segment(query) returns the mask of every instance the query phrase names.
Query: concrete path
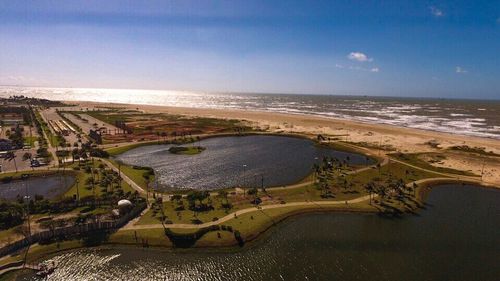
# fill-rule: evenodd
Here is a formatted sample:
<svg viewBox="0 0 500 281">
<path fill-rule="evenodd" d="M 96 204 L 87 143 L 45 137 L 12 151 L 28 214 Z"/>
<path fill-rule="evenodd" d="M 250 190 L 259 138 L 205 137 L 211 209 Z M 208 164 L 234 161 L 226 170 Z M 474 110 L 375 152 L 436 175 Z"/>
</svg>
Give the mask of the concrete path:
<svg viewBox="0 0 500 281">
<path fill-rule="evenodd" d="M 146 191 L 140 186 L 128 177 L 125 173 L 121 172 L 120 173 L 120 174 L 123 180 L 129 184 L 132 188 L 136 190 L 141 194 L 146 194 Z M 119 169 L 106 159 L 100 158 L 103 163 L 105 164 L 114 171 L 118 173 L 119 173 Z"/>
<path fill-rule="evenodd" d="M 219 224 L 226 222 L 238 216 L 248 213 L 260 211 L 265 210 L 281 208 L 303 206 L 315 206 L 346 205 L 351 204 L 358 203 L 369 200 L 371 196 L 367 195 L 361 197 L 349 200 L 333 201 L 310 201 L 292 202 L 284 204 L 273 204 L 260 206 L 256 207 L 252 207 L 236 211 L 225 216 L 216 221 L 209 222 L 201 224 L 169 224 L 165 226 L 169 228 L 197 229 Z M 128 225 L 120 229 L 119 231 L 126 230 L 149 229 L 159 228 L 163 228 L 164 225 L 160 224 L 150 224 L 146 225 Z M 372 196 L 372 198 L 377 196 Z"/>
</svg>

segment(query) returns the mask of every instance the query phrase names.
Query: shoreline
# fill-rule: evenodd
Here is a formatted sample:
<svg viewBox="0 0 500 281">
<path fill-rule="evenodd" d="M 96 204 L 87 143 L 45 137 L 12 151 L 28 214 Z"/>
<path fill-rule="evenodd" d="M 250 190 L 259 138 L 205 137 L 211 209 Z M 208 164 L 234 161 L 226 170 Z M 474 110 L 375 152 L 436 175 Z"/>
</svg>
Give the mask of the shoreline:
<svg viewBox="0 0 500 281">
<path fill-rule="evenodd" d="M 330 206 L 317 207 L 293 210 L 271 218 L 272 223 L 268 225 L 256 230 L 254 234 L 241 246 L 235 241 L 229 245 L 212 246 L 202 245 L 196 245 L 190 248 L 178 248 L 171 246 L 153 245 L 141 248 L 140 244 L 130 243 L 107 242 L 101 245 L 93 246 L 83 246 L 79 241 L 77 246 L 74 240 L 60 242 L 60 247 L 53 251 L 46 252 L 42 250 L 41 253 L 36 254 L 34 259 L 30 259 L 28 263 L 40 262 L 45 259 L 50 258 L 56 255 L 63 253 L 81 249 L 102 249 L 106 250 L 121 249 L 138 249 L 151 250 L 166 253 L 176 252 L 177 253 L 191 253 L 195 252 L 208 254 L 219 253 L 238 253 L 242 251 L 246 251 L 259 246 L 275 231 L 291 220 L 304 216 L 315 215 L 334 215 L 338 213 L 343 214 L 368 215 L 379 215 L 378 211 L 372 207 L 361 206 L 342 209 Z M 440 185 L 456 184 L 465 185 L 471 185 L 475 188 L 481 188 L 498 190 L 498 188 L 483 185 L 477 182 L 459 180 L 451 179 L 429 179 L 429 182 L 421 186 L 417 192 L 417 197 L 424 205 L 428 196 L 434 188 L 439 188 Z M 405 216 L 415 214 L 410 212 L 405 212 L 400 215 Z M 426 209 L 423 207 L 419 207 L 417 213 Z M 14 269 L 5 273 L 18 271 L 20 269 Z"/>
<path fill-rule="evenodd" d="M 180 115 L 191 117 L 205 117 L 242 120 L 258 130 L 262 130 L 268 133 L 303 135 L 310 138 L 319 134 L 361 146 L 365 145 L 373 151 L 386 151 L 392 148 L 392 152 L 417 153 L 429 153 L 433 152 L 446 154 L 447 157 L 440 166 L 471 172 L 477 175 L 483 174 L 485 181 L 495 184 L 500 186 L 500 156 L 474 154 L 449 149 L 455 146 L 479 147 L 500 155 L 500 140 L 495 139 L 460 135 L 442 132 L 402 127 L 385 124 L 375 124 L 356 121 L 296 114 L 290 114 L 230 109 L 215 109 L 193 108 L 110 103 L 84 102 L 65 102 L 69 104 L 89 108 L 122 108 L 130 110 L 138 110 L 149 113 L 158 113 Z M 439 143 L 438 147 L 430 146 L 430 142 Z M 484 162 L 485 168 L 481 169 Z"/>
<path fill-rule="evenodd" d="M 399 126 L 398 125 L 347 119 L 338 117 L 328 117 L 320 115 L 301 113 L 293 113 L 275 112 L 260 110 L 251 110 L 227 108 L 182 107 L 158 105 L 119 103 L 110 103 L 86 101 L 64 101 L 60 101 L 70 105 L 78 105 L 78 107 L 86 106 L 92 108 L 120 108 L 145 110 L 146 111 L 156 113 L 164 113 L 177 114 L 195 117 L 207 117 L 231 119 L 239 119 L 251 121 L 267 116 L 278 117 L 284 120 L 297 120 L 299 123 L 317 121 L 321 123 L 328 122 L 338 125 L 339 124 L 356 128 L 361 127 L 371 128 L 375 130 L 385 129 L 390 131 L 399 129 L 408 133 L 424 135 L 435 135 L 439 137 L 455 139 L 458 138 L 465 138 L 470 141 L 490 145 L 500 153 L 500 139 L 494 138 L 451 133 L 447 132 Z M 304 129 L 299 127 L 297 131 L 292 130 L 293 132 L 300 133 L 300 129 Z"/>
<path fill-rule="evenodd" d="M 272 111 L 260 108 L 248 108 L 222 107 L 213 106 L 215 107 L 189 106 L 157 105 L 150 103 L 130 103 L 118 101 L 114 101 L 110 102 L 86 100 L 82 101 L 78 100 L 67 100 L 54 98 L 53 100 L 68 104 L 103 104 L 113 106 L 123 106 L 136 105 L 142 107 L 152 107 L 175 108 L 191 109 L 196 110 L 234 111 L 266 113 L 292 115 L 313 117 L 341 121 L 356 122 L 362 124 L 369 124 L 398 127 L 403 128 L 408 128 L 416 130 L 450 134 L 460 136 L 480 138 L 496 140 L 500 140 L 500 135 L 498 135 L 473 131 L 460 134 L 454 133 L 453 128 L 449 127 L 446 131 L 442 131 L 438 128 L 435 129 L 429 128 L 424 129 L 415 127 L 404 127 L 404 123 L 394 124 L 389 121 L 389 119 L 380 119 L 376 121 L 371 121 L 358 118 L 361 116 L 334 116 L 328 115 L 328 112 L 300 111 L 296 110 Z M 436 100 L 465 101 L 470 100 L 480 102 L 489 101 L 498 102 L 498 100 L 468 99 L 445 99 L 435 98 Z M 435 99 L 431 97 L 403 97 L 404 99 Z M 372 98 L 402 98 L 395 96 L 375 96 Z M 356 97 L 356 95 L 352 96 L 348 95 L 337 95 L 340 97 Z M 260 94 L 258 93 L 236 93 L 239 94 Z M 360 98 L 365 98 L 366 96 L 359 95 Z M 324 96 L 322 95 L 313 95 L 310 96 Z M 298 93 L 292 95 L 303 95 Z M 224 94 L 233 94 L 231 93 L 221 93 Z M 180 91 L 183 92 L 190 92 L 188 91 Z"/>
<path fill-rule="evenodd" d="M 249 135 L 264 134 L 309 139 L 317 145 L 355 147 L 358 152 L 378 161 L 387 158 L 389 164 L 391 158 L 388 150 L 379 146 L 362 145 L 358 143 L 368 139 L 376 141 L 378 136 L 395 147 L 397 151 L 407 153 L 413 152 L 417 153 L 438 152 L 447 156 L 466 155 L 484 163 L 489 158 L 492 168 L 493 181 L 486 181 L 481 178 L 473 179 L 474 177 L 457 175 L 456 177 L 444 178 L 437 177 L 447 173 L 433 171 L 410 162 L 404 165 L 436 174 L 434 177 L 415 181 L 419 186 L 414 195 L 417 200 L 414 210 L 400 210 L 400 212 L 386 212 L 375 205 L 368 205 L 366 196 L 361 200 L 354 199 L 344 203 L 344 199 L 331 201 L 300 200 L 296 202 L 292 201 L 282 205 L 271 206 L 261 209 L 243 208 L 240 213 L 229 214 L 227 219 L 216 225 L 227 223 L 232 226 L 255 216 L 256 228 L 242 230 L 243 247 L 238 247 L 238 241 L 232 237 L 234 233 L 222 231 L 223 240 L 216 240 L 214 231 L 196 241 L 190 249 L 175 248 L 170 240 L 157 225 L 148 225 L 144 228 L 121 229 L 110 233 L 109 240 L 102 244 L 103 247 L 110 246 L 142 248 L 155 248 L 182 251 L 198 251 L 217 252 L 237 251 L 251 247 L 270 235 L 270 231 L 290 218 L 316 213 L 361 213 L 370 214 L 380 212 L 387 215 L 403 216 L 422 210 L 428 195 L 436 185 L 457 184 L 500 189 L 500 175 L 494 172 L 500 167 L 500 157 L 463 151 L 457 152 L 444 149 L 437 149 L 421 142 L 429 137 L 439 137 L 451 144 L 460 144 L 454 135 L 424 131 L 416 129 L 396 127 L 391 125 L 366 124 L 353 121 L 336 120 L 278 113 L 214 110 L 152 106 L 128 105 L 130 109 L 140 108 L 145 112 L 244 120 L 257 130 Z M 51 254 L 56 254 L 62 251 L 87 248 L 80 240 L 69 240 L 56 245 L 40 246 L 35 247 L 33 260 L 40 260 Z M 489 139 L 471 137 L 470 141 L 475 144 L 485 144 L 494 149 L 500 149 L 500 143 Z M 155 141 L 144 142 L 137 141 L 127 143 L 115 144 L 118 149 L 130 146 L 155 144 Z M 341 137 L 336 141 L 321 142 L 318 134 L 328 137 Z M 148 239 L 141 243 L 131 237 L 136 230 L 140 237 Z M 172 231 L 185 229 L 181 223 L 176 226 L 172 225 Z M 101 107 L 102 103 L 92 103 L 93 108 Z M 470 166 L 477 165 L 473 162 L 467 162 L 461 161 Z M 220 135 L 210 135 L 203 138 L 220 137 Z M 461 141 L 465 143 L 468 137 L 462 137 Z M 463 165 L 457 168 L 464 171 Z M 117 104 L 109 105 L 105 107 L 113 107 Z M 391 159 L 397 163 L 401 160 Z M 122 103 L 119 108 L 125 108 Z"/>
</svg>

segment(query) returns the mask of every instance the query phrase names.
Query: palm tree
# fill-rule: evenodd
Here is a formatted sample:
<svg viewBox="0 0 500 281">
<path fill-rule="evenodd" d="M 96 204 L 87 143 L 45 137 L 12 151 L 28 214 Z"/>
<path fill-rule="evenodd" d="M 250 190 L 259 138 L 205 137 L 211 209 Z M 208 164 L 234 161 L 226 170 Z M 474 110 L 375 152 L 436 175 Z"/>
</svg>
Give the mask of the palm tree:
<svg viewBox="0 0 500 281">
<path fill-rule="evenodd" d="M 5 158 L 8 159 L 9 162 L 13 160 L 14 162 L 14 164 L 15 168 L 17 174 L 18 171 L 17 164 L 15 158 L 17 157 L 15 153 L 11 151 L 10 151 L 6 154 Z"/>
<path fill-rule="evenodd" d="M 367 183 L 364 186 L 365 190 L 369 193 L 370 206 L 372 203 L 372 193 L 373 193 L 375 188 L 374 187 L 374 182 L 371 181 Z"/>
<path fill-rule="evenodd" d="M 24 161 L 25 161 L 32 158 L 32 157 L 31 153 L 27 152 L 25 153 L 24 153 L 22 158 L 23 160 Z"/>
</svg>

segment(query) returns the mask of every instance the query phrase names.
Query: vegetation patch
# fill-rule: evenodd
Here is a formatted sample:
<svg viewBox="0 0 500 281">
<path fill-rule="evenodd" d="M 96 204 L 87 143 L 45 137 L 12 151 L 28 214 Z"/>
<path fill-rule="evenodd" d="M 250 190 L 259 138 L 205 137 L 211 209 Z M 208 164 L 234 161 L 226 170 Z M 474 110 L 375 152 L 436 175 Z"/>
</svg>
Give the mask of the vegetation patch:
<svg viewBox="0 0 500 281">
<path fill-rule="evenodd" d="M 478 176 L 473 173 L 467 171 L 463 171 L 450 168 L 434 166 L 432 164 L 440 162 L 440 158 L 444 161 L 444 155 L 437 153 L 413 153 L 409 154 L 401 153 L 393 153 L 388 155 L 398 160 L 402 161 L 409 164 L 440 173 L 447 173 L 459 175 L 472 176 Z M 427 161 L 423 160 L 424 155 L 430 159 Z"/>
<path fill-rule="evenodd" d="M 192 155 L 200 154 L 202 152 L 206 149 L 205 147 L 197 146 L 174 146 L 170 148 L 169 147 L 168 151 L 173 154 Z"/>
<path fill-rule="evenodd" d="M 500 154 L 495 153 L 492 151 L 486 151 L 484 147 L 471 147 L 467 145 L 463 145 L 459 146 L 452 146 L 447 149 L 454 151 L 458 151 L 471 153 L 480 154 L 478 155 L 493 156 L 500 157 Z"/>
</svg>

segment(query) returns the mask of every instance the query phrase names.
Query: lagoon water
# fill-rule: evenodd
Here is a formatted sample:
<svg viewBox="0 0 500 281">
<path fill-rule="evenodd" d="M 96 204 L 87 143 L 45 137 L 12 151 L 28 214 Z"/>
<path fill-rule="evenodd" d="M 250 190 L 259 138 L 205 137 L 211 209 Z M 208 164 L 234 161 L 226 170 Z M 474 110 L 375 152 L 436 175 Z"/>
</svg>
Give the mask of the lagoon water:
<svg viewBox="0 0 500 281">
<path fill-rule="evenodd" d="M 235 253 L 215 253 L 166 251 L 150 249 L 111 248 L 83 249 L 57 255 L 53 258 L 60 267 L 47 280 L 249 280 L 452 280 L 498 280 L 500 273 L 498 258 L 500 251 L 500 191 L 471 186 L 453 185 L 444 185 L 433 189 L 427 201 L 427 207 L 417 215 L 409 215 L 399 219 L 389 219 L 371 215 L 330 213 L 326 214 L 305 215 L 289 220 L 272 230 L 269 236 L 252 247 Z M 34 276 L 21 276 L 18 280 L 37 280 Z"/>
<path fill-rule="evenodd" d="M 30 178 L 24 181 L 20 180 L 7 183 L 0 183 L 0 198 L 7 199 L 15 199 L 18 195 L 22 197 L 26 196 L 26 189 L 29 197 L 33 197 L 35 195 L 41 195 L 47 199 L 52 199 L 62 194 L 75 183 L 75 177 L 68 175 L 62 176 L 54 175 L 43 177 L 38 177 Z"/>
<path fill-rule="evenodd" d="M 239 186 L 260 186 L 263 177 L 265 186 L 279 186 L 294 183 L 301 180 L 311 173 L 313 164 L 321 160 L 323 156 L 335 157 L 341 161 L 346 160 L 351 164 L 362 165 L 373 163 L 363 155 L 339 151 L 315 145 L 311 140 L 291 137 L 255 135 L 257 136 L 229 137 L 221 137 L 205 139 L 195 144 L 207 148 L 199 155 L 182 155 L 172 154 L 168 150 L 172 145 L 154 145 L 135 148 L 120 155 L 116 158 L 126 164 L 152 167 L 159 176 L 158 183 L 160 189 L 177 188 L 209 189 L 224 188 Z"/>
</svg>

